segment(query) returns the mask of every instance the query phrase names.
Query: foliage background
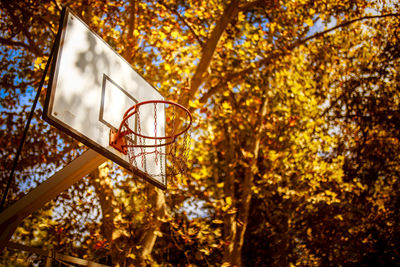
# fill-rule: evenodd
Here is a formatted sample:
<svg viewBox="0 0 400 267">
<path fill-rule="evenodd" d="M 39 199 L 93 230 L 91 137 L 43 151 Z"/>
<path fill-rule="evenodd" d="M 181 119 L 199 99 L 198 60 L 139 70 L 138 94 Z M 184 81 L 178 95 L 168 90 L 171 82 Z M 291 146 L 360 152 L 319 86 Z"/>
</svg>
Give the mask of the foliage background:
<svg viewBox="0 0 400 267">
<path fill-rule="evenodd" d="M 275 0 L 189 1 L 162 0 L 148 1 L 124 0 L 102 1 L 92 0 L 70 1 L 6 1 L 0 3 L 0 55 L 1 73 L 0 132 L 1 175 L 3 192 L 27 115 L 57 31 L 62 6 L 68 6 L 168 98 L 189 107 L 195 116 L 189 174 L 171 179 L 168 190 L 163 192 L 139 181 L 111 162 L 107 162 L 70 189 L 24 220 L 11 239 L 20 243 L 112 265 L 211 266 L 344 266 L 391 266 L 400 264 L 399 194 L 400 54 L 400 5 L 394 1 L 279 1 Z M 44 122 L 39 108 L 30 129 L 7 202 L 8 206 L 84 151 L 83 146 Z M 2 264 L 12 266 L 32 261 L 43 263 L 44 259 L 7 249 L 2 252 Z"/>
</svg>

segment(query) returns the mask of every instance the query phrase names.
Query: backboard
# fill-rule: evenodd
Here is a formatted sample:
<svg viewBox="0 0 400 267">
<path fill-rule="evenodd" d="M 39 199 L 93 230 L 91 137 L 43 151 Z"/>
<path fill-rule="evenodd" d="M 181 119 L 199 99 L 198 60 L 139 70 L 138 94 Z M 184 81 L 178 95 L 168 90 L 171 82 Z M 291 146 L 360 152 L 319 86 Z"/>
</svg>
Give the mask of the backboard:
<svg viewBox="0 0 400 267">
<path fill-rule="evenodd" d="M 79 18 L 67 9 L 64 13 L 60 27 L 62 31 L 61 36 L 56 48 L 56 52 L 53 58 L 43 117 L 48 122 L 94 150 L 132 172 L 136 175 L 147 180 L 162 189 L 166 188 L 165 168 L 159 166 L 161 161 L 149 159 L 145 166 L 139 165 L 135 168 L 131 168 L 128 157 L 109 145 L 110 131 L 117 130 L 126 110 L 137 103 L 149 100 L 165 100 L 162 95 L 132 68 L 130 64 L 126 61 L 95 33 Z M 150 106 L 141 109 L 140 122 L 136 121 L 138 116 L 133 116 L 129 123 L 133 128 L 140 124 L 141 132 L 145 135 L 151 135 L 154 130 L 154 109 Z M 165 112 L 161 106 L 157 111 L 157 132 L 161 134 L 165 133 Z M 149 158 L 155 155 L 148 155 Z M 158 149 L 166 149 L 162 147 Z"/>
</svg>

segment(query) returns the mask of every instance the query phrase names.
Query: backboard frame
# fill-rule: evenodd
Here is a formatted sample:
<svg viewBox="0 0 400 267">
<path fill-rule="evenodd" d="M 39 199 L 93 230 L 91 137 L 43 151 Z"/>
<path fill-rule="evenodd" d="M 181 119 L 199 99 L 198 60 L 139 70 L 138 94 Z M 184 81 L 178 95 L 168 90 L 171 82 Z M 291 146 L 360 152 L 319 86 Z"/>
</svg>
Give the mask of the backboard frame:
<svg viewBox="0 0 400 267">
<path fill-rule="evenodd" d="M 113 51 L 118 58 L 126 63 L 130 67 L 132 71 L 139 75 L 144 80 L 145 80 L 140 74 L 136 72 L 130 64 L 99 36 L 97 33 L 90 29 L 84 21 L 76 15 L 68 8 L 64 8 L 62 14 L 62 18 L 58 29 L 61 31 L 60 39 L 55 42 L 55 52 L 53 56 L 50 70 L 48 86 L 45 101 L 43 113 L 43 119 L 51 125 L 72 137 L 98 153 L 106 157 L 137 176 L 164 190 L 167 188 L 167 177 L 165 176 L 159 180 L 152 177 L 139 169 L 132 169 L 128 162 L 110 151 L 94 141 L 81 132 L 75 129 L 55 116 L 53 112 L 55 95 L 57 88 L 57 80 L 60 73 L 60 63 L 63 51 L 65 41 L 65 37 L 67 29 L 68 18 L 71 16 L 76 19 L 85 26 L 93 35 L 104 43 L 109 49 Z M 98 104 L 100 105 L 104 104 L 104 81 L 106 80 L 111 83 L 113 83 L 112 77 L 109 77 L 103 73 L 103 84 L 99 90 L 102 90 L 102 102 Z M 107 125 L 108 123 L 103 121 L 104 110 L 101 108 L 98 119 L 104 124 Z M 149 86 L 153 89 L 165 100 L 164 96 L 152 85 L 146 81 Z M 114 84 L 120 89 L 123 94 L 125 88 L 121 88 L 118 84 Z M 132 98 L 132 103 L 138 103 L 140 100 Z M 115 126 L 109 125 L 107 126 L 111 129 L 115 128 Z M 130 98 L 129 94 L 126 95 Z"/>
</svg>

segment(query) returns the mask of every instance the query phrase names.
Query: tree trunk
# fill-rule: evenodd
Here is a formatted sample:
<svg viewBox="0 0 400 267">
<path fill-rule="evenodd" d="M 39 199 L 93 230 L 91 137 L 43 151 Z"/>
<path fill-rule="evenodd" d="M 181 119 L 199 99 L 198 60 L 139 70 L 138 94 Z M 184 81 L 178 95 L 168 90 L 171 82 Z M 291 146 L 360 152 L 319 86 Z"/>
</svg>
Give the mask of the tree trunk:
<svg viewBox="0 0 400 267">
<path fill-rule="evenodd" d="M 165 217 L 167 213 L 164 192 L 161 190 L 151 185 L 147 185 L 148 195 L 148 201 L 151 205 L 151 208 L 147 211 L 150 217 L 151 216 L 149 225 L 142 230 L 140 241 L 134 246 L 139 248 L 138 249 L 126 247 L 129 242 L 125 242 L 127 238 L 130 238 L 123 233 L 123 229 L 118 229 L 114 223 L 114 219 L 117 215 L 114 211 L 116 203 L 115 197 L 113 191 L 111 180 L 108 175 L 108 170 L 103 165 L 91 173 L 90 183 L 94 186 L 100 203 L 103 217 L 102 220 L 101 230 L 103 235 L 111 245 L 112 261 L 113 265 L 117 265 L 124 266 L 126 261 L 126 257 L 129 252 L 133 250 L 136 257 L 134 263 L 128 266 L 146 266 L 146 260 L 150 255 L 154 246 L 161 224 L 160 218 Z"/>
<path fill-rule="evenodd" d="M 244 238 L 248 223 L 248 218 L 251 199 L 251 187 L 253 182 L 254 176 L 249 170 L 246 170 L 246 175 L 245 180 L 242 187 L 241 202 L 238 209 L 236 216 L 228 214 L 225 217 L 225 237 L 226 247 L 224 253 L 224 262 L 230 263 L 230 266 L 242 266 L 242 249 L 244 241 Z"/>
<path fill-rule="evenodd" d="M 100 203 L 102 213 L 101 230 L 102 234 L 105 238 L 111 245 L 111 256 L 113 264 L 121 263 L 121 259 L 125 259 L 125 255 L 122 255 L 114 240 L 119 237 L 121 233 L 116 230 L 114 223 L 114 219 L 116 215 L 114 211 L 114 206 L 116 203 L 111 181 L 110 177 L 108 175 L 108 170 L 104 167 L 108 164 L 106 163 L 99 167 L 90 174 L 91 177 L 90 182 L 94 187 Z"/>
<path fill-rule="evenodd" d="M 237 209 L 236 218 L 227 213 L 225 216 L 225 237 L 226 247 L 224 253 L 224 262 L 228 263 L 232 266 L 242 266 L 242 250 L 244 242 L 244 238 L 248 223 L 250 206 L 252 194 L 251 187 L 252 189 L 254 178 L 254 174 L 258 172 L 257 160 L 259 153 L 261 138 L 262 127 L 261 127 L 263 118 L 266 116 L 268 103 L 265 98 L 260 108 L 259 116 L 257 125 L 253 139 L 248 142 L 248 151 L 250 151 L 253 156 L 247 159 L 249 163 L 245 171 L 245 176 L 241 188 L 241 193 L 240 198 L 235 201 Z M 225 195 L 233 195 L 233 176 L 232 180 L 226 179 L 230 182 L 230 187 L 225 186 Z M 228 141 L 229 155 L 233 155 L 233 145 L 231 141 Z M 234 198 L 232 198 L 232 206 L 234 203 Z M 230 170 L 229 166 L 226 170 Z M 237 177 L 238 181 L 241 177 Z M 230 136 L 228 132 L 227 136 Z"/>
<path fill-rule="evenodd" d="M 235 19 L 239 11 L 239 0 L 232 0 L 228 6 L 227 6 L 216 25 L 213 29 L 207 41 L 203 44 L 202 53 L 199 63 L 193 76 L 191 79 L 189 92 L 179 102 L 186 107 L 190 99 L 193 99 L 200 85 L 204 82 L 207 71 L 208 68 L 222 35 L 225 31 L 227 26 Z"/>
<path fill-rule="evenodd" d="M 234 148 L 233 141 L 230 137 L 232 136 L 231 131 L 231 125 L 225 125 L 226 138 L 224 144 L 226 150 L 226 154 L 224 155 L 224 159 L 220 160 L 225 160 L 224 169 L 226 173 L 226 177 L 224 183 L 224 196 L 227 198 L 231 198 L 232 202 L 232 207 L 235 207 L 236 201 L 235 202 L 234 174 L 231 170 L 232 166 L 230 164 L 235 161 L 235 153 Z M 225 243 L 224 256 L 223 260 L 227 263 L 232 263 L 238 261 L 233 259 L 235 251 L 235 246 L 237 234 L 237 226 L 236 215 L 233 211 L 231 212 L 226 212 L 224 215 L 224 223 Z"/>
<path fill-rule="evenodd" d="M 154 246 L 155 242 L 157 238 L 157 233 L 159 233 L 161 224 L 162 223 L 160 219 L 164 218 L 167 215 L 165 199 L 165 196 L 163 191 L 149 184 L 148 189 L 149 191 L 148 196 L 148 200 L 151 205 L 151 210 L 149 211 L 151 215 L 151 219 L 148 227 L 143 231 L 141 240 L 138 245 L 140 248 L 136 257 L 135 263 L 129 266 L 146 266 L 146 260 L 150 255 Z"/>
<path fill-rule="evenodd" d="M 245 177 L 242 186 L 242 193 L 240 199 L 236 199 L 234 185 L 234 172 L 230 172 L 231 168 L 230 164 L 235 161 L 234 158 L 235 153 L 234 150 L 234 141 L 229 138 L 230 134 L 230 126 L 226 126 L 227 138 L 225 144 L 226 152 L 226 165 L 224 169 L 227 170 L 226 178 L 224 184 L 224 189 L 225 197 L 228 197 L 232 199 L 232 207 L 236 207 L 237 211 L 236 214 L 232 208 L 225 213 L 224 220 L 225 245 L 224 256 L 224 262 L 228 263 L 232 266 L 242 266 L 242 258 L 241 256 L 245 232 L 247 227 L 251 196 L 251 188 L 254 177 L 252 170 L 253 166 L 257 162 L 253 159 L 253 163 L 247 169 L 245 172 Z M 256 153 L 258 156 L 258 144 Z M 257 145 L 257 140 L 253 143 Z"/>
</svg>

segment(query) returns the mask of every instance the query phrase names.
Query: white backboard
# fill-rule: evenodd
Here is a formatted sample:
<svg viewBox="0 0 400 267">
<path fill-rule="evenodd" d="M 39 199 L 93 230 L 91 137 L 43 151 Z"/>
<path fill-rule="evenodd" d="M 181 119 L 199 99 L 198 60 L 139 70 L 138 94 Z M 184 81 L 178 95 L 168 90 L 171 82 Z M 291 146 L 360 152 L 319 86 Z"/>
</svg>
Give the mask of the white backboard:
<svg viewBox="0 0 400 267">
<path fill-rule="evenodd" d="M 61 27 L 62 33 L 53 59 L 49 85 L 44 111 L 44 119 L 54 126 L 60 129 L 96 151 L 127 169 L 131 170 L 128 157 L 109 145 L 110 129 L 118 129 L 126 110 L 137 103 L 149 100 L 165 100 L 162 95 L 132 68 L 130 64 L 126 61 L 95 33 L 79 18 L 66 8 Z M 162 168 L 153 162 L 159 162 L 152 159 L 154 155 L 149 155 L 145 167 L 139 164 L 137 168 L 132 170 L 134 174 L 143 178 L 164 189 L 166 185 L 166 178 Z M 140 109 L 140 116 L 141 134 L 150 135 L 155 131 L 153 108 L 149 105 Z M 157 111 L 157 132 L 161 134 L 165 133 L 165 111 L 160 107 Z M 136 126 L 138 122 L 134 121 L 129 124 Z M 148 174 L 157 173 L 161 174 L 154 176 Z M 133 120 L 137 117 L 133 116 Z"/>
</svg>

